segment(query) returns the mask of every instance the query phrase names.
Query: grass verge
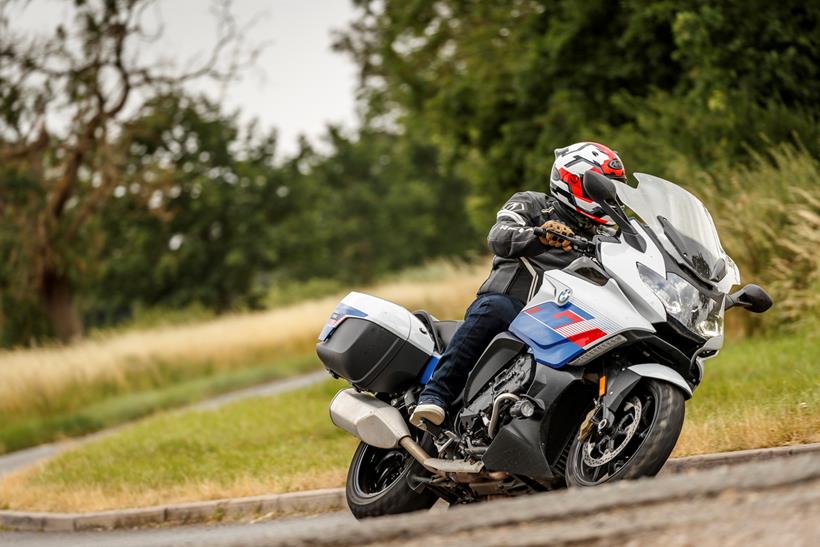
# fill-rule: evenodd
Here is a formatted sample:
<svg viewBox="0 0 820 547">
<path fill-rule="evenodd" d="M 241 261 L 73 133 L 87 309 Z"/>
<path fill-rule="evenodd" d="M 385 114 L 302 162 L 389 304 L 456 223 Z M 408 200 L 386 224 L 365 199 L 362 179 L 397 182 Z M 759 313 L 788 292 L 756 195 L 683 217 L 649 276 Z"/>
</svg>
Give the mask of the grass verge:
<svg viewBox="0 0 820 547">
<path fill-rule="evenodd" d="M 730 342 L 717 358 L 706 363 L 704 380 L 687 406 L 686 423 L 673 455 L 685 455 L 814 442 L 820 442 L 820 340 L 815 329 L 808 329 L 803 333 L 775 338 L 745 339 L 734 344 Z"/>
<path fill-rule="evenodd" d="M 317 488 L 342 484 L 349 459 L 357 443 L 354 439 L 331 424 L 327 416 L 327 405 L 333 393 L 345 384 L 329 380 L 324 383 L 273 397 L 240 401 L 215 411 L 192 411 L 149 418 L 101 440 L 65 453 L 45 465 L 7 477 L 0 487 L 0 506 L 8 508 L 36 508 L 44 510 L 93 510 Z"/>
<path fill-rule="evenodd" d="M 191 412 L 149 418 L 100 441 L 63 454 L 43 465 L 9 476 L 0 483 L 0 504 L 8 508 L 71 511 L 95 510 L 309 489 L 342 485 L 356 440 L 332 426 L 327 416 L 327 403 L 344 382 L 328 381 L 322 384 L 275 397 L 248 400 L 210 412 Z M 705 380 L 687 406 L 687 416 L 683 434 L 675 451 L 675 456 L 820 441 L 820 347 L 816 336 L 791 335 L 783 338 L 740 341 L 708 364 Z"/>
<path fill-rule="evenodd" d="M 305 355 L 281 359 L 273 362 L 236 370 L 223 371 L 163 386 L 101 399 L 72 411 L 49 416 L 7 421 L 0 426 L 0 451 L 9 452 L 61 438 L 82 435 L 143 417 L 158 411 L 184 406 L 223 393 L 320 369 L 320 365 L 313 355 Z"/>
</svg>

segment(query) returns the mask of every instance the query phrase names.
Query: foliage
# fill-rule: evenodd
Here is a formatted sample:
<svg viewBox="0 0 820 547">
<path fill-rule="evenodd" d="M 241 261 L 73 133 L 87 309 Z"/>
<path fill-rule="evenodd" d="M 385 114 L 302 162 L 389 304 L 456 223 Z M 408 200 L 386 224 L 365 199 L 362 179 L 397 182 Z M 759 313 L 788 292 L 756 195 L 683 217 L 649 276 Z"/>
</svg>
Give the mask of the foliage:
<svg viewBox="0 0 820 547">
<path fill-rule="evenodd" d="M 294 161 L 293 170 L 306 172 L 293 187 L 293 205 L 300 212 L 281 226 L 276 239 L 282 246 L 283 264 L 277 275 L 297 279 L 316 277 L 332 278 L 344 282 L 370 282 L 377 276 L 410 265 L 416 265 L 436 256 L 458 256 L 476 247 L 476 234 L 463 217 L 465 183 L 441 163 L 438 150 L 430 144 L 423 144 L 413 139 L 365 129 L 353 141 L 331 127 L 328 134 L 330 154 L 322 155 L 305 146 Z"/>
<path fill-rule="evenodd" d="M 816 238 L 816 159 L 820 153 L 820 4 L 795 0 L 706 3 L 699 0 L 634 1 L 570 0 L 416 0 L 412 2 L 356 0 L 360 16 L 336 38 L 337 49 L 353 57 L 360 69 L 361 128 L 349 133 L 329 126 L 321 146 L 304 142 L 292 157 L 277 156 L 275 132 L 263 132 L 213 102 L 186 92 L 184 83 L 201 76 L 231 82 L 240 63 L 224 57 L 240 37 L 229 11 L 220 12 L 223 29 L 205 66 L 186 73 L 131 61 L 131 53 L 150 36 L 140 17 L 147 0 L 74 2 L 73 18 L 43 40 L 15 33 L 6 9 L 11 0 L 0 0 L 0 345 L 9 346 L 72 337 L 87 327 L 120 324 L 151 309 L 205 309 L 215 313 L 293 302 L 305 286 L 326 294 L 441 257 L 465 258 L 483 250 L 483 238 L 497 208 L 514 190 L 544 190 L 554 148 L 581 140 L 603 141 L 620 151 L 628 168 L 671 178 L 706 197 L 730 249 L 750 278 L 769 284 L 783 304 L 760 325 L 766 327 L 809 313 L 818 290 L 816 264 L 801 249 Z M 54 122 L 56 110 L 71 123 L 61 133 Z M 763 228 L 747 219 L 771 217 Z"/>
<path fill-rule="evenodd" d="M 138 194 L 147 186 L 137 180 L 149 173 L 119 145 L 131 111 L 142 98 L 171 93 L 184 83 L 205 77 L 226 81 L 233 79 L 245 53 L 235 47 L 230 59 L 225 60 L 225 49 L 237 43 L 237 27 L 223 2 L 219 35 L 211 55 L 192 70 L 167 69 L 139 54 L 142 46 L 152 41 L 157 29 L 147 27 L 144 15 L 152 0 L 108 0 L 76 1 L 66 6 L 69 19 L 58 25 L 50 36 L 21 35 L 12 24 L 16 2 L 1 0 L 0 5 L 0 160 L 3 164 L 4 194 L 0 205 L 3 227 L 0 236 L 3 324 L 7 343 L 52 334 L 66 341 L 83 334 L 83 327 L 75 296 L 82 281 L 95 274 L 99 257 L 100 215 L 123 188 Z M 18 319 L 10 311 L 20 309 L 45 319 Z"/>
<path fill-rule="evenodd" d="M 258 307 L 259 293 L 254 291 L 256 276 L 279 265 L 277 251 L 269 232 L 285 219 L 293 204 L 281 193 L 287 181 L 271 164 L 275 151 L 275 135 L 260 135 L 246 129 L 244 137 L 235 116 L 226 116 L 209 100 L 169 95 L 151 99 L 125 127 L 118 146 L 129 151 L 125 172 L 139 173 L 132 182 L 125 181 L 105 211 L 100 215 L 99 224 L 87 228 L 103 238 L 100 254 L 100 273 L 86 289 L 96 298 L 87 306 L 97 314 L 115 316 L 137 306 L 181 307 L 196 304 L 219 311 L 243 307 Z"/>
<path fill-rule="evenodd" d="M 726 158 L 744 156 L 747 148 L 791 138 L 793 130 L 812 151 L 817 153 L 820 55 L 820 6 L 795 0 L 777 3 L 733 0 L 712 5 L 695 0 L 653 2 L 589 0 L 582 3 L 567 0 L 470 2 L 452 0 L 386 1 L 382 10 L 375 1 L 358 0 L 362 15 L 338 41 L 339 48 L 352 54 L 360 66 L 362 85 L 372 119 L 398 116 L 403 127 L 425 126 L 467 176 L 476 197 L 470 211 L 482 226 L 496 205 L 519 188 L 544 188 L 553 149 L 580 140 L 605 140 L 625 152 L 627 164 L 663 175 L 671 159 L 683 159 L 706 166 Z"/>
</svg>

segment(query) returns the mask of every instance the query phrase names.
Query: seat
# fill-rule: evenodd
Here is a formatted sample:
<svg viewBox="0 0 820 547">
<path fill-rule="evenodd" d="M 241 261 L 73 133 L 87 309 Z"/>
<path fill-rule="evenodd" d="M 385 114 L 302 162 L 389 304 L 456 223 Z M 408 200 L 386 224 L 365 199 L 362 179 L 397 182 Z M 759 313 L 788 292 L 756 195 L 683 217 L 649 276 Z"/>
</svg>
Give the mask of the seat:
<svg viewBox="0 0 820 547">
<path fill-rule="evenodd" d="M 450 320 L 446 320 L 442 321 L 438 320 L 428 312 L 424 310 L 418 310 L 412 313 L 423 322 L 430 332 L 435 344 L 435 349 L 439 354 L 443 353 L 450 342 L 455 332 L 461 325 L 464 321 Z"/>
<path fill-rule="evenodd" d="M 443 321 L 434 321 L 433 327 L 442 341 L 443 349 L 446 349 L 453 337 L 457 329 L 462 325 L 464 321 L 458 320 L 445 320 Z"/>
</svg>

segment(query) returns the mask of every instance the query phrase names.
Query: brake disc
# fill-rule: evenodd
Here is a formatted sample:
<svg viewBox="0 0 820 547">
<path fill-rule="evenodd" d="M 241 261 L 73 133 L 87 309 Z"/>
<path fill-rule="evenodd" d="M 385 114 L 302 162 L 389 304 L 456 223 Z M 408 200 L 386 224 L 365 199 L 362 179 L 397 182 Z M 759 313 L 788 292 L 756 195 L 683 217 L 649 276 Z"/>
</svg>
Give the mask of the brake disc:
<svg viewBox="0 0 820 547">
<path fill-rule="evenodd" d="M 583 460 L 586 465 L 590 467 L 597 467 L 605 464 L 611 461 L 622 452 L 632 439 L 638 427 L 642 413 L 642 406 L 640 400 L 634 396 L 623 406 L 625 411 L 633 411 L 633 421 L 623 432 L 626 438 L 617 446 L 611 450 L 605 450 L 599 459 L 592 456 L 592 449 L 598 444 L 589 440 L 584 444 L 583 451 Z"/>
</svg>

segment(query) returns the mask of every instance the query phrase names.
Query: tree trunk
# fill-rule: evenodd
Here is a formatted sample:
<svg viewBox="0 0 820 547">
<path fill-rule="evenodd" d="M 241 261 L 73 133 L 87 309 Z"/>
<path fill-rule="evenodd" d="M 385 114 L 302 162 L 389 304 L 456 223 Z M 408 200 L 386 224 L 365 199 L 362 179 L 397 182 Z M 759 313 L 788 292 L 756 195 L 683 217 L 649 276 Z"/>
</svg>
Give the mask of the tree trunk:
<svg viewBox="0 0 820 547">
<path fill-rule="evenodd" d="M 64 276 L 54 271 L 46 271 L 43 277 L 42 290 L 42 296 L 48 318 L 56 336 L 62 341 L 67 342 L 80 337 L 83 333 L 83 325 L 74 300 L 74 291 L 68 279 Z"/>
</svg>

